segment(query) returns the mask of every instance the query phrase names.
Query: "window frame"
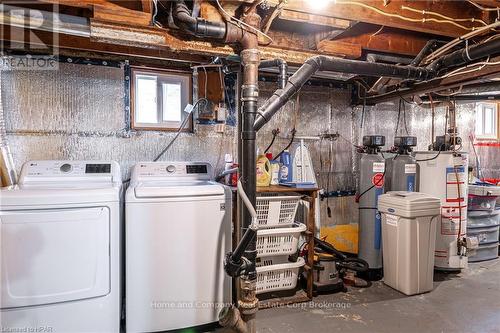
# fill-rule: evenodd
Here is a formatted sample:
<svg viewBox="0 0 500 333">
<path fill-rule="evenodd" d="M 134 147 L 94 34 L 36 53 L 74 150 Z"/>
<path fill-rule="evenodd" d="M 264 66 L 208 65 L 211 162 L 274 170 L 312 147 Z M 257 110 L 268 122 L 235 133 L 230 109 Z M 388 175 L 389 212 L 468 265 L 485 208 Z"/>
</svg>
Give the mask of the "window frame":
<svg viewBox="0 0 500 333">
<path fill-rule="evenodd" d="M 476 107 L 475 114 L 475 122 L 477 121 L 477 117 L 478 107 L 480 105 L 488 104 L 496 106 L 496 110 L 494 123 L 496 128 L 496 133 L 491 135 L 487 134 L 480 134 L 476 133 L 476 128 L 474 128 L 474 132 L 476 140 L 481 141 L 500 141 L 500 103 L 492 101 L 479 101 L 475 103 L 475 109 Z M 484 119 L 483 121 L 483 132 L 484 130 Z M 483 108 L 480 112 L 484 112 Z M 484 113 L 483 115 L 483 120 L 484 118 Z"/>
<path fill-rule="evenodd" d="M 130 68 L 130 124 L 132 129 L 137 130 L 162 131 L 169 132 L 174 132 L 178 131 L 180 125 L 185 118 L 181 118 L 181 122 L 163 121 L 163 93 L 162 84 L 165 83 L 181 82 L 185 80 L 187 84 L 187 103 L 190 104 L 192 103 L 193 86 L 192 73 L 184 71 L 168 70 L 163 69 L 138 67 L 134 66 Z M 157 97 L 156 101 L 157 105 L 157 115 L 160 122 L 149 124 L 136 122 L 136 75 L 157 75 Z M 193 119 L 192 114 L 188 115 L 189 119 L 186 125 L 182 130 L 184 132 L 193 132 Z M 183 110 L 185 106 L 186 106 L 181 99 L 181 115 L 185 114 Z M 180 77 L 180 80 L 172 80 L 171 77 Z M 183 93 L 181 87 L 181 97 Z"/>
</svg>

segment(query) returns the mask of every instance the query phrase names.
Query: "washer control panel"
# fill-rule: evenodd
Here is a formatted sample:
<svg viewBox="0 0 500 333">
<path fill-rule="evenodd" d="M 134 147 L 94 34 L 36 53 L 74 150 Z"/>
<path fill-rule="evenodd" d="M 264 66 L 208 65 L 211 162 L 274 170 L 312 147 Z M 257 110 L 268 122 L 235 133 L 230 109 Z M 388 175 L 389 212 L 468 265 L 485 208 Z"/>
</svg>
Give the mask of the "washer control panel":
<svg viewBox="0 0 500 333">
<path fill-rule="evenodd" d="M 42 181 L 46 179 L 57 179 L 71 181 L 75 180 L 76 178 L 83 179 L 94 179 L 106 177 L 118 180 L 121 178 L 119 165 L 115 162 L 109 161 L 55 161 L 32 161 L 26 162 L 23 166 L 21 173 L 20 181 L 33 180 Z"/>
<path fill-rule="evenodd" d="M 212 168 L 209 163 L 201 162 L 144 162 L 136 165 L 132 172 L 132 180 L 145 179 L 150 179 L 156 177 L 166 178 L 170 179 L 172 178 L 210 180 L 212 176 Z"/>
</svg>

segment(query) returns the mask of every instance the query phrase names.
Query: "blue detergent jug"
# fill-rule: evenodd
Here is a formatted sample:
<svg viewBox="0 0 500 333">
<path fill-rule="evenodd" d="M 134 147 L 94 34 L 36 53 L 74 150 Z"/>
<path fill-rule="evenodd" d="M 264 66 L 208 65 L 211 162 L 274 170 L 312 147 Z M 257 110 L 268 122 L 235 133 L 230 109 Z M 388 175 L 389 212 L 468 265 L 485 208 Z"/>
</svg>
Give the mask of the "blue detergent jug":
<svg viewBox="0 0 500 333">
<path fill-rule="evenodd" d="M 287 183 L 292 182 L 293 178 L 293 173 L 292 158 L 288 150 L 286 150 L 281 154 L 280 159 L 280 165 L 279 182 L 282 183 Z"/>
</svg>

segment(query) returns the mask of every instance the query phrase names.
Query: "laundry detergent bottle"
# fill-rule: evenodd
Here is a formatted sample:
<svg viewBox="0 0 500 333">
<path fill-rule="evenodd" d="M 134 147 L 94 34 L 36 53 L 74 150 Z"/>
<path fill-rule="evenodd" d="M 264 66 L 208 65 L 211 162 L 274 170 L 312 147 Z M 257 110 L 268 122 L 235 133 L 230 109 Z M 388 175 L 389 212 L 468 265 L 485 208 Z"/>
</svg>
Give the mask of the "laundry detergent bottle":
<svg viewBox="0 0 500 333">
<path fill-rule="evenodd" d="M 286 150 L 281 154 L 280 159 L 280 167 L 279 182 L 282 183 L 287 183 L 292 182 L 293 178 L 292 162 L 292 158 L 289 151 L 287 150 Z"/>
<path fill-rule="evenodd" d="M 260 187 L 266 186 L 270 186 L 269 185 L 271 181 L 271 164 L 268 158 L 264 155 L 258 155 L 256 162 L 256 185 Z"/>
</svg>

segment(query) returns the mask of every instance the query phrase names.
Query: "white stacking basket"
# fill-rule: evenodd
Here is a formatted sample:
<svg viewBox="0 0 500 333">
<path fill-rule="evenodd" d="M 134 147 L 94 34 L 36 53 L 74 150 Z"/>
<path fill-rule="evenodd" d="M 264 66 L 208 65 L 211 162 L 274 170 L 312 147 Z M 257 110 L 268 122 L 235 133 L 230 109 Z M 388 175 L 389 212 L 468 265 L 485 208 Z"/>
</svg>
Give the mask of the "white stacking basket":
<svg viewBox="0 0 500 333">
<path fill-rule="evenodd" d="M 281 255 L 289 255 L 295 253 L 297 250 L 300 234 L 306 230 L 306 226 L 301 223 L 296 223 L 294 226 L 286 228 L 264 229 L 259 229 L 257 232 L 257 257 L 265 257 Z"/>
<path fill-rule="evenodd" d="M 256 198 L 256 207 L 258 224 L 260 228 L 287 227 L 293 225 L 298 205 L 301 199 L 301 196 L 290 195 L 288 196 L 260 196 Z"/>
<path fill-rule="evenodd" d="M 280 195 L 266 194 L 261 196 L 257 197 L 256 204 L 257 217 L 259 229 L 257 233 L 257 294 L 267 293 L 269 292 L 294 289 L 297 285 L 300 268 L 305 265 L 304 259 L 300 258 L 295 262 L 289 262 L 288 256 L 297 252 L 300 234 L 308 229 L 304 224 L 295 222 L 295 215 L 302 196 L 298 195 Z"/>
<path fill-rule="evenodd" d="M 260 258 L 260 261 L 257 265 L 257 288 L 256 293 L 258 294 L 284 290 L 294 289 L 297 284 L 300 268 L 306 264 L 303 258 L 299 257 L 296 262 L 288 262 L 288 256 L 274 256 L 276 257 L 264 258 Z"/>
</svg>

